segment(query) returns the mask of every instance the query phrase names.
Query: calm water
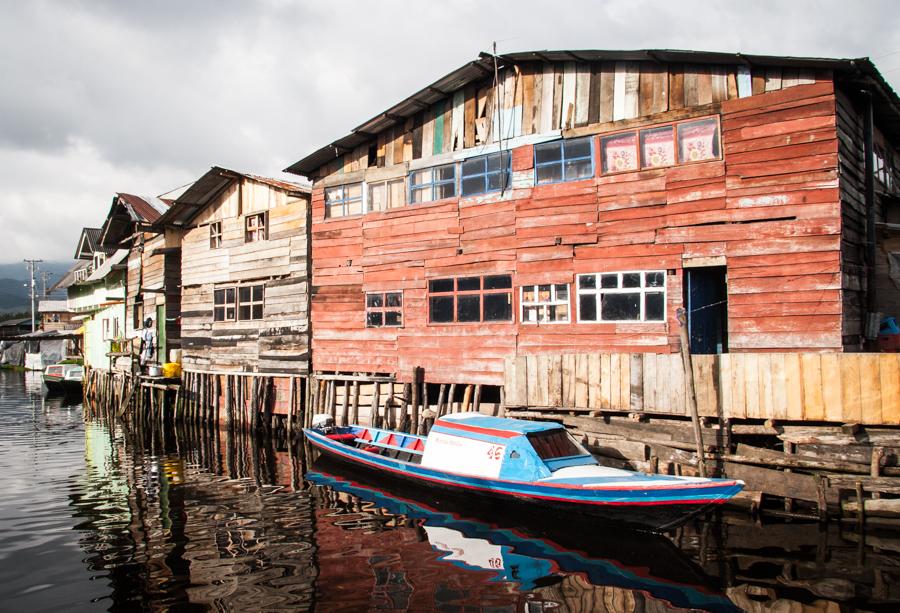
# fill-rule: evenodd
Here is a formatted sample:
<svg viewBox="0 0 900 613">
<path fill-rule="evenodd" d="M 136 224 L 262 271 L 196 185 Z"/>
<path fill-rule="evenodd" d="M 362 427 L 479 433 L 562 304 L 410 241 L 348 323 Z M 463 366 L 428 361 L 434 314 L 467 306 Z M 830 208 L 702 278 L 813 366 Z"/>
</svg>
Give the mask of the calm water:
<svg viewBox="0 0 900 613">
<path fill-rule="evenodd" d="M 806 524 L 760 526 L 740 515 L 720 515 L 688 526 L 665 538 L 530 525 L 497 509 L 441 507 L 421 494 L 382 489 L 305 453 L 302 445 L 289 450 L 282 441 L 251 439 L 203 430 L 134 434 L 119 425 L 85 419 L 78 399 L 45 398 L 38 377 L 0 370 L 0 611 L 154 610 L 485 611 L 659 611 L 682 610 L 821 611 L 900 610 L 900 533 L 870 534 L 862 545 L 854 533 Z"/>
</svg>

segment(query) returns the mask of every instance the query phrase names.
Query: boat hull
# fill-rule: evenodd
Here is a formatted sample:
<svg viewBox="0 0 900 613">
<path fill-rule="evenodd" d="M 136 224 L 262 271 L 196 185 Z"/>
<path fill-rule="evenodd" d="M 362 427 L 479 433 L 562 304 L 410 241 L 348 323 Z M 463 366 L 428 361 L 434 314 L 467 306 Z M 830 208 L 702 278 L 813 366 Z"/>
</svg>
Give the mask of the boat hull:
<svg viewBox="0 0 900 613">
<path fill-rule="evenodd" d="M 43 375 L 43 381 L 49 392 L 56 394 L 74 394 L 82 392 L 82 381 L 67 379 L 50 375 Z"/>
<path fill-rule="evenodd" d="M 683 487 L 645 491 L 609 490 L 591 490 L 587 491 L 544 484 L 515 483 L 451 474 L 368 453 L 332 440 L 316 431 L 306 430 L 307 440 L 330 458 L 365 473 L 442 496 L 465 497 L 470 503 L 474 496 L 485 504 L 517 505 L 518 510 L 533 516 L 545 516 L 558 522 L 562 513 L 574 520 L 588 518 L 591 524 L 601 523 L 641 530 L 663 531 L 677 526 L 725 501 L 742 488 L 734 482 L 726 481 L 716 487 L 687 489 Z"/>
</svg>

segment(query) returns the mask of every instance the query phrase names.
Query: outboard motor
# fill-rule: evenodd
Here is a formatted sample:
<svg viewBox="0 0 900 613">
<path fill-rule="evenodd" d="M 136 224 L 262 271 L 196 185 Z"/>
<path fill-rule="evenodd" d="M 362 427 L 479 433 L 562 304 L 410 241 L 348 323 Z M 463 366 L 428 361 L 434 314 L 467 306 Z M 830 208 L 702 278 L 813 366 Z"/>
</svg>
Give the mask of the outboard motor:
<svg viewBox="0 0 900 613">
<path fill-rule="evenodd" d="M 312 415 L 311 427 L 322 432 L 322 433 L 327 434 L 334 432 L 335 429 L 334 424 L 334 418 L 329 414 L 320 414 Z"/>
</svg>

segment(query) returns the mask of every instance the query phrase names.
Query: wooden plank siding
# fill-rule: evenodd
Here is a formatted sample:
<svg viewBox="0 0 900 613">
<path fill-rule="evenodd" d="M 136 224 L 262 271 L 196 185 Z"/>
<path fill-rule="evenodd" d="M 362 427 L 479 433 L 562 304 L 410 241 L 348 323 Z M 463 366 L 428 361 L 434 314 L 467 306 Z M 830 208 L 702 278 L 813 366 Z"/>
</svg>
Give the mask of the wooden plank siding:
<svg viewBox="0 0 900 613">
<path fill-rule="evenodd" d="M 740 353 L 694 356 L 694 379 L 699 415 L 715 418 L 900 425 L 900 358 L 895 354 L 805 353 Z M 684 392 L 684 368 L 679 354 L 614 353 L 610 354 L 569 354 L 506 359 L 504 377 L 507 407 L 542 407 L 690 416 Z M 587 368 L 579 378 L 575 364 L 599 364 L 600 368 Z M 601 390 L 596 395 L 580 393 L 581 386 Z M 621 386 L 621 381 L 632 381 L 628 390 Z M 560 365 L 558 374 L 551 365 Z M 520 384 L 527 380 L 527 390 Z"/>
<path fill-rule="evenodd" d="M 289 193 L 274 186 L 245 177 L 232 183 L 208 204 L 184 231 L 181 262 L 182 292 L 181 296 L 183 361 L 186 370 L 279 372 L 305 374 L 309 369 L 309 336 L 308 197 Z M 215 288 L 265 284 L 262 320 L 215 322 L 213 314 Z M 245 243 L 245 216 L 257 213 L 267 213 L 267 239 Z M 222 223 L 222 245 L 216 249 L 210 246 L 210 223 Z"/>
<path fill-rule="evenodd" d="M 350 217 L 325 218 L 324 187 L 384 175 L 381 168 L 319 178 L 312 194 L 312 346 L 315 371 L 387 372 L 408 381 L 414 366 L 423 367 L 428 382 L 502 384 L 505 358 L 591 352 L 657 354 L 677 362 L 678 326 L 674 313 L 683 303 L 684 262 L 698 258 L 723 258 L 728 267 L 729 346 L 733 352 L 841 350 L 840 208 L 834 83 L 828 79 L 740 98 L 729 80 L 730 71 L 683 70 L 681 82 L 659 68 L 645 72 L 631 65 L 599 67 L 590 75 L 579 65 L 556 69 L 551 65 L 512 76 L 512 80 L 532 85 L 529 131 L 548 132 L 565 120 L 556 110 L 563 104 L 595 103 L 587 118 L 612 118 L 610 89 L 626 82 L 620 103 L 628 116 L 648 109 L 653 115 L 573 128 L 567 135 L 593 138 L 596 168 L 592 179 L 535 186 L 532 143 L 519 143 L 512 146 L 512 189 L 501 194 L 454 198 Z M 531 325 L 519 323 L 519 286 L 543 283 L 568 283 L 572 292 L 576 274 L 633 270 L 666 270 L 666 321 L 651 323 L 573 323 Z M 694 116 L 720 117 L 722 159 L 673 167 L 605 175 L 600 172 L 598 134 Z M 514 320 L 509 323 L 434 325 L 427 322 L 427 280 L 437 276 L 512 274 Z M 631 381 L 629 376 L 595 390 L 588 382 L 579 394 L 609 406 L 638 391 L 646 407 L 681 407 L 685 381 L 674 378 L 648 396 L 644 378 Z M 403 291 L 403 327 L 366 328 L 365 292 Z M 666 365 L 642 359 L 639 364 L 646 377 Z M 788 390 L 763 388 L 769 407 Z M 454 132 L 466 133 L 465 122 L 453 116 Z M 567 115 L 576 125 L 584 118 L 577 108 Z M 564 91 L 556 86 L 574 78 L 575 88 Z M 746 406 L 745 392 L 728 402 Z M 704 403 L 721 402 L 707 390 Z M 579 94 L 579 84 L 592 87 L 587 96 Z M 576 312 L 574 295 L 570 302 L 572 321 Z M 545 96 L 559 90 L 559 101 Z M 680 97 L 673 112 L 673 91 Z M 641 99 L 646 88 L 653 100 Z"/>
</svg>

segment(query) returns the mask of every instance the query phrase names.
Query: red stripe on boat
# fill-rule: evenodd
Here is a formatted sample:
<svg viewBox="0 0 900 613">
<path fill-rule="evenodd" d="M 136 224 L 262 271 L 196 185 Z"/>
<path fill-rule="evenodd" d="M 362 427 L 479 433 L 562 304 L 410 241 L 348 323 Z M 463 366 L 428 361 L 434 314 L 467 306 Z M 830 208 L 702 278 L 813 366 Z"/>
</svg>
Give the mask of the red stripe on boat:
<svg viewBox="0 0 900 613">
<path fill-rule="evenodd" d="M 518 437 L 524 435 L 521 433 L 467 425 L 455 421 L 447 420 L 441 420 L 434 424 L 442 427 L 491 436 L 508 439 Z"/>
</svg>

